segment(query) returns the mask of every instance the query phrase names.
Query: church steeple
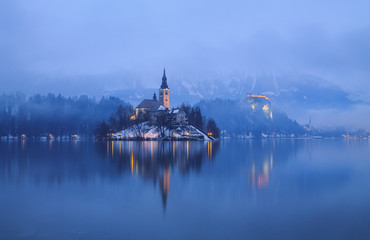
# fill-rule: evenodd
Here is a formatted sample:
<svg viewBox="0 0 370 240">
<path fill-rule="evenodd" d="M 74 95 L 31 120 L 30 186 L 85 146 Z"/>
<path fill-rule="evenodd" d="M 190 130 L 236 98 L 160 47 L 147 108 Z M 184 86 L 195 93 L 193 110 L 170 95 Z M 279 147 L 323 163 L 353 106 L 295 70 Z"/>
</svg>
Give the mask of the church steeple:
<svg viewBox="0 0 370 240">
<path fill-rule="evenodd" d="M 170 109 L 170 90 L 167 83 L 167 79 L 165 71 L 165 68 L 163 72 L 162 83 L 159 90 L 159 101 L 162 105 L 168 109 Z"/>
<path fill-rule="evenodd" d="M 166 75 L 165 70 L 164 68 L 162 80 L 161 89 L 165 89 L 168 88 Z"/>
</svg>

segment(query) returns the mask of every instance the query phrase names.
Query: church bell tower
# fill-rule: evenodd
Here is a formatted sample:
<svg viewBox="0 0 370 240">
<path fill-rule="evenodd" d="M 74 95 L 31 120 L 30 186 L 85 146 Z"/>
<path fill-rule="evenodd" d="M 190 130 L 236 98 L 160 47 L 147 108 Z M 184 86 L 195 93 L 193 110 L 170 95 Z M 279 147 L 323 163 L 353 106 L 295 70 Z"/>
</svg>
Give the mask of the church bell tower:
<svg viewBox="0 0 370 240">
<path fill-rule="evenodd" d="M 164 69 L 162 80 L 162 83 L 159 90 L 159 100 L 162 105 L 168 109 L 170 109 L 170 89 L 168 88 L 166 74 Z"/>
</svg>

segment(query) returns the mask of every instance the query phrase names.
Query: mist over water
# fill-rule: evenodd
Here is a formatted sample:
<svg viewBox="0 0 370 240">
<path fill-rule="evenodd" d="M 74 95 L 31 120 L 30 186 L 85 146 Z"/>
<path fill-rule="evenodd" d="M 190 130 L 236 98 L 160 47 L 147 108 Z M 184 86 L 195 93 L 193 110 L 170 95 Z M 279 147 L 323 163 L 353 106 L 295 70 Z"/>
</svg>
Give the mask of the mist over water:
<svg viewBox="0 0 370 240">
<path fill-rule="evenodd" d="M 162 239 L 223 239 L 227 238 L 240 239 L 274 239 L 278 238 L 289 239 L 366 239 L 368 234 L 369 208 L 370 193 L 367 186 L 370 168 L 368 160 L 370 144 L 368 140 L 302 140 L 286 139 L 274 140 L 254 139 L 211 142 L 154 142 L 122 141 L 118 142 L 52 141 L 39 142 L 35 141 L 0 142 L 0 187 L 1 203 L 0 230 L 4 239 L 64 239 L 68 238 L 91 239 L 143 238 Z"/>
</svg>

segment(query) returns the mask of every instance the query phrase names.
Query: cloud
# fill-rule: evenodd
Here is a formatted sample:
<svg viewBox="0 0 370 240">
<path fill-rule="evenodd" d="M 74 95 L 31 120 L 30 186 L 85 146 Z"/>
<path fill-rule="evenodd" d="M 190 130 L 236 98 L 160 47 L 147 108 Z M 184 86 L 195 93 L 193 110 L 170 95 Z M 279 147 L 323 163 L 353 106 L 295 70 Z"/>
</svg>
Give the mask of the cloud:
<svg viewBox="0 0 370 240">
<path fill-rule="evenodd" d="M 263 71 L 307 73 L 320 76 L 366 98 L 368 93 L 362 89 L 369 88 L 369 69 L 367 65 L 370 59 L 370 17 L 367 11 L 370 7 L 370 1 L 359 1 L 355 4 L 344 1 L 295 1 L 291 0 L 275 1 L 242 1 L 238 0 L 224 1 L 118 1 L 84 0 L 78 1 L 58 0 L 54 1 L 40 0 L 29 1 L 23 0 L 3 1 L 0 11 L 1 33 L 0 48 L 2 52 L 0 59 L 0 80 L 5 89 L 16 89 L 19 85 L 35 85 L 29 82 L 45 82 L 62 81 L 66 78 L 79 79 L 91 78 L 91 84 L 112 75 L 133 76 L 148 85 L 156 79 L 158 74 L 164 66 L 181 78 L 209 79 L 217 75 L 235 71 L 251 73 Z"/>
<path fill-rule="evenodd" d="M 308 111 L 306 115 L 306 119 L 312 116 L 312 120 L 315 127 L 332 129 L 338 126 L 343 126 L 349 129 L 354 129 L 359 128 L 370 129 L 370 116 L 366 113 L 370 112 L 370 105 L 358 105 L 350 109 L 332 109 L 316 110 L 312 110 Z M 305 122 L 303 118 L 301 122 Z"/>
</svg>

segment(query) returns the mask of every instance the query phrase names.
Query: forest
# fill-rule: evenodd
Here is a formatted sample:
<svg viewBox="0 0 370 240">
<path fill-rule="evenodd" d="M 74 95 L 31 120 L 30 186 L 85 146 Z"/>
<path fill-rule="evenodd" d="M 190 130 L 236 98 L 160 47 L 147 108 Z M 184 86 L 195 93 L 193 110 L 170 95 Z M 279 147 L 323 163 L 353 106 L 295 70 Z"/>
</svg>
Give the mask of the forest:
<svg viewBox="0 0 370 240">
<path fill-rule="evenodd" d="M 29 137 L 39 137 L 52 135 L 55 137 L 77 135 L 83 137 L 104 136 L 108 133 L 115 132 L 140 122 L 129 120 L 134 112 L 133 106 L 128 102 L 116 97 L 90 98 L 84 94 L 78 97 L 68 97 L 52 94 L 43 95 L 37 94 L 27 98 L 23 93 L 9 94 L 3 93 L 0 97 L 0 136 L 10 136 L 19 137 L 23 135 Z M 308 135 L 318 135 L 328 137 L 341 137 L 345 135 L 363 137 L 367 137 L 370 133 L 361 129 L 354 131 L 348 131 L 344 128 L 329 130 L 314 129 L 310 132 L 304 127 L 288 117 L 285 113 L 273 110 L 273 118 L 268 120 L 263 113 L 256 111 L 251 111 L 250 107 L 244 102 L 232 100 L 216 99 L 212 100 L 204 100 L 193 106 L 183 103 L 178 107 L 183 109 L 186 114 L 188 124 L 192 125 L 205 133 L 210 132 L 214 133 L 216 137 L 222 136 L 236 137 L 252 133 L 255 137 L 262 134 L 293 134 L 297 136 Z"/>
<path fill-rule="evenodd" d="M 77 97 L 65 97 L 61 95 L 48 94 L 44 96 L 37 94 L 28 98 L 23 93 L 5 94 L 0 95 L 0 136 L 20 136 L 24 134 L 28 137 L 36 137 L 47 136 L 51 134 L 56 137 L 59 136 L 68 136 L 76 134 L 83 136 L 92 136 L 93 133 L 98 123 L 106 119 L 121 106 L 127 113 L 132 112 L 132 106 L 128 103 L 116 97 L 103 97 L 99 100 L 94 99 L 84 95 Z"/>
<path fill-rule="evenodd" d="M 242 135 L 249 135 L 250 133 L 255 136 L 261 136 L 261 133 L 268 134 L 282 134 L 287 135 L 289 134 L 302 135 L 306 133 L 305 128 L 295 121 L 289 118 L 285 113 L 273 110 L 273 118 L 267 118 L 261 109 L 259 110 L 252 110 L 249 103 L 247 101 L 235 100 L 216 99 L 212 100 L 201 100 L 196 106 L 200 108 L 203 113 L 215 119 L 215 121 L 219 124 L 220 128 L 224 130 L 226 135 L 232 137 L 236 137 Z"/>
<path fill-rule="evenodd" d="M 139 122 L 130 120 L 130 118 L 134 112 L 133 106 L 129 103 L 117 97 L 103 97 L 99 100 L 83 95 L 76 97 L 67 97 L 60 95 L 51 94 L 43 95 L 37 94 L 28 98 L 23 93 L 9 94 L 3 93 L 0 97 L 0 136 L 11 136 L 18 137 L 22 136 L 31 137 L 53 136 L 53 137 L 77 135 L 84 137 L 95 137 L 103 138 L 106 134 L 121 130 L 131 125 L 137 124 Z M 202 115 L 199 107 L 194 108 L 186 104 L 180 106 L 185 112 L 189 123 L 204 132 L 213 132 L 217 138 L 220 132 L 215 121 L 211 118 L 207 118 Z"/>
</svg>

